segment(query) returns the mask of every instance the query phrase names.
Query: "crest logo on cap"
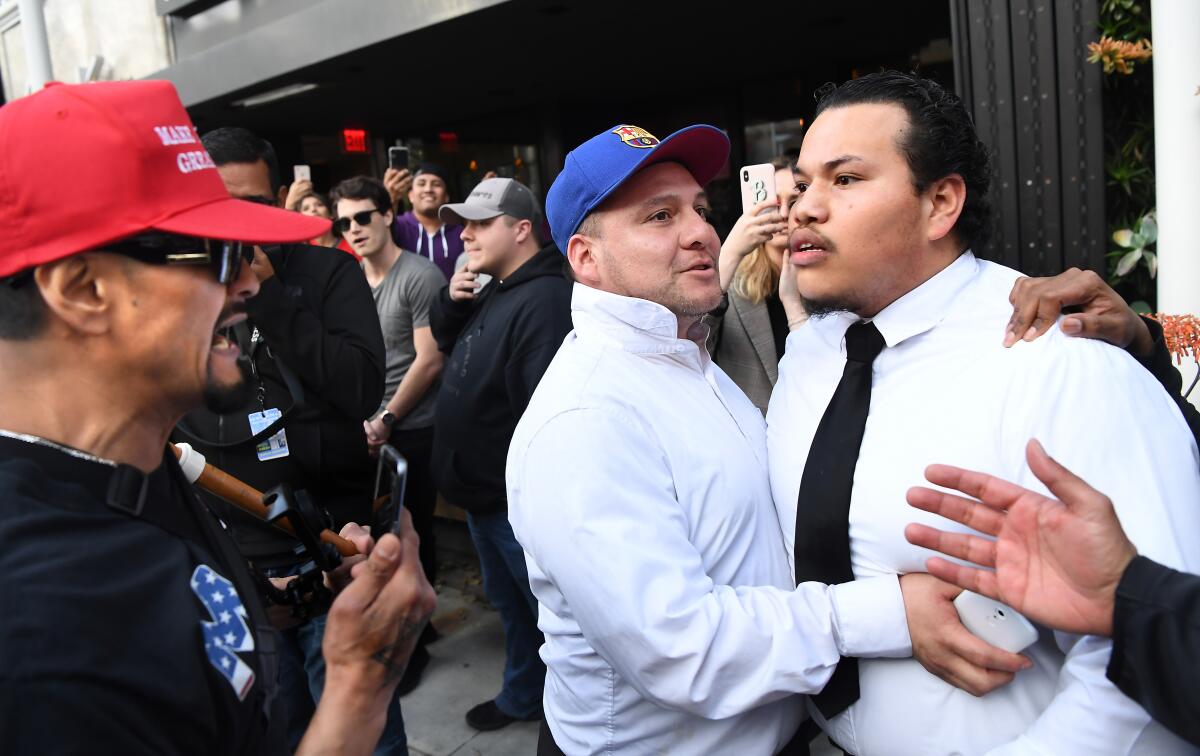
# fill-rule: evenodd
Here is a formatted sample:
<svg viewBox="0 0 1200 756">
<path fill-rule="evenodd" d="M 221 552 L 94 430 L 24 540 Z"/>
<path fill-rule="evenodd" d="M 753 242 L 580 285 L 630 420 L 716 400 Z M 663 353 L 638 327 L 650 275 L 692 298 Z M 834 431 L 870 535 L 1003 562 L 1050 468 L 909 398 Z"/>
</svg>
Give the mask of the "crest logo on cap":
<svg viewBox="0 0 1200 756">
<path fill-rule="evenodd" d="M 626 145 L 637 148 L 646 149 L 651 148 L 659 144 L 660 140 L 645 130 L 635 126 L 629 125 L 623 125 L 611 132 L 619 137 Z"/>
</svg>

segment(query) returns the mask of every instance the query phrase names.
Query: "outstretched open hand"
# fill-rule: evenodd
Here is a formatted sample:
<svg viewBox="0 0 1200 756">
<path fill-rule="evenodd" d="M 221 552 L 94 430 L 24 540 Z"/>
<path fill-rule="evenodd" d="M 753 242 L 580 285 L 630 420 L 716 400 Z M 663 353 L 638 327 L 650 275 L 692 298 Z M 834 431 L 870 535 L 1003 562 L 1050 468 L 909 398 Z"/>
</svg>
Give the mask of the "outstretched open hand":
<svg viewBox="0 0 1200 756">
<path fill-rule="evenodd" d="M 1069 632 L 1104 635 L 1111 634 L 1115 588 L 1136 551 L 1120 526 L 1110 500 L 1052 459 L 1035 439 L 1027 445 L 1026 456 L 1031 469 L 1059 501 L 985 474 L 937 464 L 926 469 L 926 477 L 931 483 L 962 492 L 972 499 L 921 487 L 910 488 L 907 498 L 911 506 L 947 517 L 980 532 L 995 537 L 995 541 L 980 536 L 952 533 L 912 523 L 904 530 L 909 542 L 996 570 L 988 571 L 934 557 L 926 563 L 930 573 L 964 588 L 1002 601 L 1036 622 Z"/>
</svg>

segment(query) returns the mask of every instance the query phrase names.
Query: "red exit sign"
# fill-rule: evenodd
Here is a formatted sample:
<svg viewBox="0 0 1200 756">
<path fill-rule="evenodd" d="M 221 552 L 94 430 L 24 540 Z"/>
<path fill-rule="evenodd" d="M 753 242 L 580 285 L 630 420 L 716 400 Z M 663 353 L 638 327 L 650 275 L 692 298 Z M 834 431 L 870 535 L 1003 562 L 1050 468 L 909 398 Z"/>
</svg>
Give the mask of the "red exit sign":
<svg viewBox="0 0 1200 756">
<path fill-rule="evenodd" d="M 369 135 L 364 129 L 344 129 L 342 133 L 343 141 L 343 151 L 347 153 L 368 153 Z"/>
</svg>

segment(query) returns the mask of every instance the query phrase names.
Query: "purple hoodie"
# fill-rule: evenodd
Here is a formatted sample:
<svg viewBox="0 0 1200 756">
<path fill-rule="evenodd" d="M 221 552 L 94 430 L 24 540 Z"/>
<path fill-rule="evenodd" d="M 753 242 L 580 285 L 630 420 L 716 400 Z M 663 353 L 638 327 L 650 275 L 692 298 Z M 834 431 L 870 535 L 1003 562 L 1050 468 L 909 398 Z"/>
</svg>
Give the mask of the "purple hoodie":
<svg viewBox="0 0 1200 756">
<path fill-rule="evenodd" d="M 444 224 L 439 231 L 431 235 L 427 233 L 413 212 L 409 211 L 395 218 L 392 231 L 395 243 L 403 249 L 430 259 L 449 281 L 455 271 L 455 263 L 465 247 L 460 237 L 463 227 L 458 224 Z"/>
</svg>

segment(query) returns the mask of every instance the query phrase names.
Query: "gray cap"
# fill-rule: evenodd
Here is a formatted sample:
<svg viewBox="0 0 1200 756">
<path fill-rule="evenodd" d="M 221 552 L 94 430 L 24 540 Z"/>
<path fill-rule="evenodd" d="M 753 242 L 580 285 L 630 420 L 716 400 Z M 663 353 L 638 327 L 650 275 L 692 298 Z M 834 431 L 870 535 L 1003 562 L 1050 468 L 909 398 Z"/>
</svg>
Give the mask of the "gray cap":
<svg viewBox="0 0 1200 756">
<path fill-rule="evenodd" d="M 503 215 L 508 215 L 518 219 L 535 221 L 540 214 L 540 207 L 532 192 L 524 185 L 511 178 L 489 178 L 478 184 L 464 202 L 443 205 L 439 209 L 439 218 L 446 223 L 452 222 L 463 223 L 469 220 L 481 221 Z"/>
</svg>

